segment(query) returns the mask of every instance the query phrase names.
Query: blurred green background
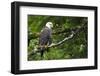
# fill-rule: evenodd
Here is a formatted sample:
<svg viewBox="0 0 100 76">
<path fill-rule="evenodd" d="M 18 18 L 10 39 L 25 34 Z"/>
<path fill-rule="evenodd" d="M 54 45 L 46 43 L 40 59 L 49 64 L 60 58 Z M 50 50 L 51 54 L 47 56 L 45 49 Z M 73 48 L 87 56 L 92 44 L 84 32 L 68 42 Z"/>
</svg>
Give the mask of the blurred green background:
<svg viewBox="0 0 100 76">
<path fill-rule="evenodd" d="M 87 46 L 87 35 L 88 35 L 87 31 L 88 27 L 87 29 L 88 18 L 86 17 L 80 17 L 58 16 L 48 16 L 32 15 L 28 15 L 28 54 L 30 53 L 37 47 L 38 47 L 39 38 L 39 34 L 40 32 L 47 22 L 49 22 L 49 21 L 53 23 L 53 27 L 52 42 L 55 43 L 56 43 L 62 40 L 66 37 L 68 37 L 71 33 L 73 31 L 77 31 L 77 29 L 82 27 L 84 26 L 86 27 L 82 29 L 77 33 L 76 33 L 74 37 L 68 40 L 62 44 L 54 47 L 49 48 L 49 49 L 48 53 L 46 50 L 44 53 L 42 60 L 52 60 L 57 59 L 55 60 L 60 59 L 66 59 L 87 58 L 88 53 Z M 37 54 L 29 55 L 28 55 L 28 59 L 29 61 L 34 60 L 41 60 L 41 58 L 40 53 L 35 53 Z"/>
</svg>

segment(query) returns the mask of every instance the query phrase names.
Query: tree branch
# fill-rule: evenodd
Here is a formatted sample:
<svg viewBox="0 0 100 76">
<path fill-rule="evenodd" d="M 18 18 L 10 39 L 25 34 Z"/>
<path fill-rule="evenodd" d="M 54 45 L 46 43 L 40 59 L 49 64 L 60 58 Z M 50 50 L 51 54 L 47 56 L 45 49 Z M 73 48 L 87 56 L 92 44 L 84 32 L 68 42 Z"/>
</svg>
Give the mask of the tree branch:
<svg viewBox="0 0 100 76">
<path fill-rule="evenodd" d="M 57 46 L 61 44 L 70 39 L 74 36 L 74 31 L 69 37 L 65 37 L 62 41 L 59 42 L 54 44 L 53 42 L 52 44 L 48 46 L 48 48 Z"/>
<path fill-rule="evenodd" d="M 75 33 L 73 30 L 72 33 L 70 36 L 66 37 L 61 41 L 57 43 L 53 43 L 46 48 L 49 48 L 54 47 L 62 44 L 66 41 L 72 38 L 73 38 L 73 37 Z M 27 55 L 32 55 L 37 53 L 41 51 L 38 50 L 38 47 L 36 47 L 31 51 L 33 52 L 31 52 Z"/>
</svg>

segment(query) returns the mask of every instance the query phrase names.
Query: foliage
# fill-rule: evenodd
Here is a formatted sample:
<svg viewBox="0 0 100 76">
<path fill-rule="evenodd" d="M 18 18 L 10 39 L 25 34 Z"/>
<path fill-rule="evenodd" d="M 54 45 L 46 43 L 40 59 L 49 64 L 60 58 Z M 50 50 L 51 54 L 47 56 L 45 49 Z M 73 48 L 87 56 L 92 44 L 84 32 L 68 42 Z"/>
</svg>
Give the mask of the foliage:
<svg viewBox="0 0 100 76">
<path fill-rule="evenodd" d="M 40 57 L 40 53 L 37 53 L 31 56 L 28 56 L 28 60 L 46 60 L 61 59 L 68 59 L 83 58 L 87 58 L 87 51 L 88 53 L 87 46 L 87 17 L 80 17 L 58 16 L 46 16 L 32 15 L 28 15 L 28 53 L 31 53 L 29 52 L 34 51 L 33 49 L 37 47 L 38 47 L 39 35 L 40 32 L 45 25 L 47 21 L 48 23 L 49 21 L 53 23 L 53 29 L 52 42 L 55 43 L 56 43 L 62 40 L 66 37 L 70 35 L 73 28 L 76 28 L 73 31 L 77 30 L 77 26 L 78 27 L 86 26 L 86 28 L 77 33 L 73 38 L 69 40 L 58 46 L 49 48 L 44 54 L 42 58 Z M 59 32 L 61 33 L 56 33 Z M 61 32 L 62 31 L 64 32 Z"/>
</svg>

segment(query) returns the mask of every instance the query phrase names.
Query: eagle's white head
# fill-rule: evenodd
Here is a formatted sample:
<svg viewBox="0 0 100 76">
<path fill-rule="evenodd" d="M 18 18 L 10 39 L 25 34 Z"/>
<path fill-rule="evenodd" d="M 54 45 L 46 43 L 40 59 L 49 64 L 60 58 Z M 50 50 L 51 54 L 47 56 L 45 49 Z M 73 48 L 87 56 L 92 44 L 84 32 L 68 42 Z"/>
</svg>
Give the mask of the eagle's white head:
<svg viewBox="0 0 100 76">
<path fill-rule="evenodd" d="M 51 22 L 47 22 L 46 25 L 46 27 L 51 28 L 49 29 L 53 28 L 53 23 Z"/>
</svg>

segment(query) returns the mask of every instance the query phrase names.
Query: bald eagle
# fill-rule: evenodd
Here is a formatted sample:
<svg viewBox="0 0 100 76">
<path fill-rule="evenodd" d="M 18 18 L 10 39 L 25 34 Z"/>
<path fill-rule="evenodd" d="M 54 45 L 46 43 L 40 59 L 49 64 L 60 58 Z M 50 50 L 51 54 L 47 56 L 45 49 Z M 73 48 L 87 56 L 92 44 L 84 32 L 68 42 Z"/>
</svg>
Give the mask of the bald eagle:
<svg viewBox="0 0 100 76">
<path fill-rule="evenodd" d="M 41 31 L 39 39 L 39 48 L 41 55 L 42 58 L 44 52 L 47 48 L 47 46 L 48 46 L 52 43 L 51 39 L 52 31 L 53 23 L 51 22 L 47 22 L 45 26 Z"/>
</svg>

